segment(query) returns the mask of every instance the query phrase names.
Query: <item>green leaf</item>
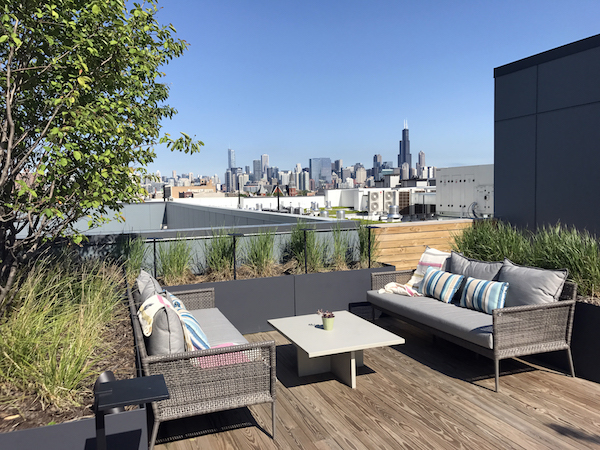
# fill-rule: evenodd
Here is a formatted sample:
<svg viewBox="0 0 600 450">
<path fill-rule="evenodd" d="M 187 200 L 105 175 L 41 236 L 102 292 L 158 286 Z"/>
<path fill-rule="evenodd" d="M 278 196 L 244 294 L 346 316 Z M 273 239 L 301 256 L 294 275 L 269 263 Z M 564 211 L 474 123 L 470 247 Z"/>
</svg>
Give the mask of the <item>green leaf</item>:
<svg viewBox="0 0 600 450">
<path fill-rule="evenodd" d="M 3 35 L 1 36 L 0 37 L 0 43 L 3 43 L 7 41 L 8 39 L 8 35 Z"/>
<path fill-rule="evenodd" d="M 82 157 L 82 155 L 80 151 L 74 151 L 73 154 L 73 156 L 76 161 L 80 161 Z"/>
<path fill-rule="evenodd" d="M 95 5 L 93 5 L 92 9 L 92 13 L 96 15 L 100 13 L 100 9 L 99 6 Z"/>
</svg>

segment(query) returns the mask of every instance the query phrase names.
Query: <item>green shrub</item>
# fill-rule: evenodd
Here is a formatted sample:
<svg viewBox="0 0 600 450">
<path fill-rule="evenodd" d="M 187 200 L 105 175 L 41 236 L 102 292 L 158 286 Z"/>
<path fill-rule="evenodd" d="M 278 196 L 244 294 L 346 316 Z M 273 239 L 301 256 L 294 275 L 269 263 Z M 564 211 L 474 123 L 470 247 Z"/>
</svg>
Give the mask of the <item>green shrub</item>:
<svg viewBox="0 0 600 450">
<path fill-rule="evenodd" d="M 569 272 L 569 277 L 578 284 L 578 294 L 597 296 L 600 292 L 600 248 L 598 240 L 586 231 L 579 231 L 574 228 L 558 225 L 540 228 L 532 237 L 532 265 L 545 268 L 567 268 Z"/>
<path fill-rule="evenodd" d="M 188 242 L 184 239 L 179 237 L 173 241 L 163 242 L 159 245 L 157 257 L 158 261 L 159 271 L 162 277 L 164 284 L 169 285 L 185 284 L 189 280 L 192 275 L 192 249 Z"/>
<path fill-rule="evenodd" d="M 337 223 L 335 228 L 332 229 L 333 239 L 333 252 L 331 262 L 334 270 L 346 270 L 351 261 L 352 251 L 350 244 L 350 240 L 347 232 L 341 230 L 339 223 Z"/>
<path fill-rule="evenodd" d="M 329 248 L 327 244 L 318 238 L 315 231 L 308 229 L 305 222 L 298 221 L 297 225 L 293 228 L 290 237 L 289 251 L 292 257 L 296 261 L 299 270 L 304 271 L 305 264 L 308 272 L 317 272 L 324 268 L 326 256 Z M 305 247 L 306 249 L 306 260 L 305 257 Z"/>
<path fill-rule="evenodd" d="M 207 271 L 219 274 L 223 279 L 232 278 L 233 264 L 233 238 L 228 235 L 228 231 L 222 228 L 212 230 L 212 238 L 204 241 L 205 267 L 204 265 L 205 272 Z"/>
<path fill-rule="evenodd" d="M 249 236 L 245 238 L 243 249 L 245 257 L 245 265 L 250 268 L 254 276 L 261 277 L 266 277 L 272 275 L 275 264 L 274 256 L 275 235 L 273 231 L 267 230 L 261 232 L 255 236 Z"/>
<path fill-rule="evenodd" d="M 600 245 L 597 239 L 589 233 L 559 224 L 540 228 L 533 232 L 516 228 L 505 222 L 494 220 L 476 221 L 472 227 L 464 229 L 461 234 L 456 236 L 453 248 L 468 257 L 488 261 L 502 261 L 505 257 L 517 264 L 552 269 L 568 269 L 570 279 L 578 284 L 578 294 L 597 296 L 600 292 Z"/>
<path fill-rule="evenodd" d="M 530 232 L 518 229 L 507 223 L 495 220 L 484 220 L 474 222 L 472 227 L 466 229 L 462 232 L 454 237 L 453 250 L 463 253 L 466 257 L 488 261 L 502 261 L 507 258 L 518 264 L 524 264 L 531 265 L 531 260 L 532 246 L 530 238 Z"/>
<path fill-rule="evenodd" d="M 368 228 L 368 223 L 365 221 L 360 221 L 358 231 L 359 253 L 361 267 L 368 267 L 369 259 L 369 255 L 370 253 L 371 264 L 377 261 L 379 254 L 379 242 L 378 240 L 370 228 Z M 368 240 L 370 235 L 370 241 Z"/>
<path fill-rule="evenodd" d="M 76 263 L 70 260 L 46 257 L 27 270 L 22 271 L 15 289 L 13 307 L 0 323 L 0 384 L 39 398 L 43 405 L 53 404 L 57 408 L 80 404 L 84 394 L 100 372 L 93 365 L 112 350 L 104 342 L 103 335 L 114 321 L 122 295 L 122 273 L 118 266 L 95 262 Z"/>
<path fill-rule="evenodd" d="M 134 238 L 128 237 L 125 239 L 118 241 L 115 249 L 114 256 L 115 260 L 120 262 L 124 265 L 127 275 L 127 280 L 129 284 L 132 284 L 139 274 L 141 269 L 150 269 L 144 265 L 148 250 L 144 240 L 140 235 Z"/>
</svg>

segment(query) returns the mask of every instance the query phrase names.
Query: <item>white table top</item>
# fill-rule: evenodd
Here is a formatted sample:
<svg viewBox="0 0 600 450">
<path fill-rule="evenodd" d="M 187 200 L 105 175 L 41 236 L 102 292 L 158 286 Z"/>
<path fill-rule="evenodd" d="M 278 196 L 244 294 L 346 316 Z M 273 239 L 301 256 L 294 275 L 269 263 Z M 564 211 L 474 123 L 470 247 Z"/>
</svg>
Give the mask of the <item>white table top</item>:
<svg viewBox="0 0 600 450">
<path fill-rule="evenodd" d="M 404 344 L 404 339 L 347 311 L 334 311 L 335 316 L 333 330 L 327 331 L 323 330 L 321 317 L 317 314 L 298 316 L 268 320 L 269 324 L 297 346 L 304 350 L 310 358 L 392 345 Z"/>
</svg>

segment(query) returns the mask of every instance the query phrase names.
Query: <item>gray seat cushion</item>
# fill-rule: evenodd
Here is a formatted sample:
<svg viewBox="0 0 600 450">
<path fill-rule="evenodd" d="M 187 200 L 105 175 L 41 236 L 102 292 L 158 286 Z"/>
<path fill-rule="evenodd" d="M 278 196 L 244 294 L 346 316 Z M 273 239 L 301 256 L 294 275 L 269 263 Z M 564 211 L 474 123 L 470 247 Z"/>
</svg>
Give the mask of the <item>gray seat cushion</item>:
<svg viewBox="0 0 600 450">
<path fill-rule="evenodd" d="M 498 281 L 510 283 L 507 293 L 504 307 L 550 303 L 558 300 L 568 274 L 568 270 L 550 270 L 533 267 L 519 266 L 513 263 L 509 260 L 505 259 L 501 270 L 498 277 Z"/>
<path fill-rule="evenodd" d="M 152 332 L 150 336 L 145 339 L 147 353 L 149 356 L 185 352 L 185 344 L 183 330 L 181 320 L 176 311 L 171 308 L 163 308 L 154 315 L 152 326 Z"/>
<path fill-rule="evenodd" d="M 211 347 L 227 343 L 240 344 L 249 343 L 243 336 L 219 310 L 218 308 L 205 308 L 207 309 L 194 310 L 190 312 L 198 322 L 206 335 Z"/>
<path fill-rule="evenodd" d="M 427 297 L 412 297 L 393 294 L 380 294 L 376 291 L 367 291 L 367 300 L 376 306 L 412 320 L 489 349 L 493 349 L 493 319 L 491 315 L 461 307 L 453 304 L 449 304 Z"/>
</svg>

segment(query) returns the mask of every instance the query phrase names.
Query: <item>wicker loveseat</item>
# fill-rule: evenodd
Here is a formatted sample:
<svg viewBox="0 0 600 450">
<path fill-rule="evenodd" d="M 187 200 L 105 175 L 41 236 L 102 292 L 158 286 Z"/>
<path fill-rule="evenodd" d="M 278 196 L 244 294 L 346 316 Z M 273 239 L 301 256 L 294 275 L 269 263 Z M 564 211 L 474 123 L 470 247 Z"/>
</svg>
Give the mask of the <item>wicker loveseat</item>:
<svg viewBox="0 0 600 450">
<path fill-rule="evenodd" d="M 374 308 L 429 332 L 494 360 L 495 368 L 495 388 L 497 393 L 499 385 L 499 361 L 503 359 L 562 350 L 566 351 L 572 376 L 575 376 L 570 346 L 576 295 L 576 284 L 568 282 L 561 283 L 556 296 L 558 301 L 539 304 L 523 304 L 495 309 L 489 314 L 462 307 L 454 302 L 447 303 L 428 297 L 413 297 L 388 293 L 380 293 L 382 288 L 390 283 L 406 284 L 411 278 L 413 271 L 372 273 L 372 290 L 367 292 L 367 299 Z M 515 283 L 507 289 L 518 289 Z M 531 271 L 536 268 L 522 268 Z M 530 272 L 524 274 L 526 280 Z"/>
<path fill-rule="evenodd" d="M 275 438 L 276 362 L 276 347 L 274 341 L 249 343 L 215 307 L 214 289 L 198 289 L 177 292 L 177 296 L 185 305 L 188 311 L 198 319 L 208 339 L 218 340 L 220 336 L 235 336 L 236 344 L 207 349 L 149 356 L 144 336 L 136 313 L 142 303 L 138 289 L 128 287 L 127 292 L 135 337 L 144 376 L 163 374 L 170 395 L 169 399 L 152 403 L 154 423 L 150 440 L 150 449 L 154 447 L 161 422 L 268 402 L 272 403 L 272 437 Z M 230 342 L 230 337 L 220 339 Z"/>
</svg>

